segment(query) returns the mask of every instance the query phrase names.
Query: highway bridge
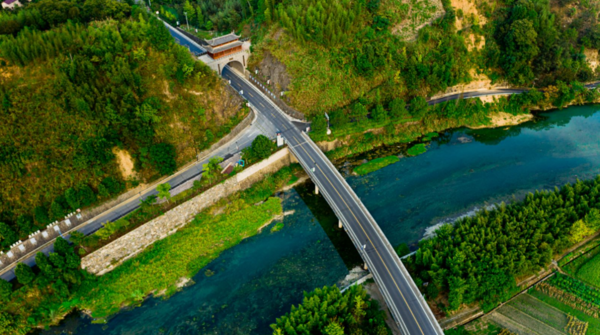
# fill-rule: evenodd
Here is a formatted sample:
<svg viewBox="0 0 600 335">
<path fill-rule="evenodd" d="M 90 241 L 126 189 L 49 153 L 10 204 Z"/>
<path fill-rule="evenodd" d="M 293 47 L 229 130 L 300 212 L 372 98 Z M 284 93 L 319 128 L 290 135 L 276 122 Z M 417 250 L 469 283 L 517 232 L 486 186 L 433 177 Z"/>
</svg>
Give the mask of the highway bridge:
<svg viewBox="0 0 600 335">
<path fill-rule="evenodd" d="M 288 146 L 336 214 L 371 272 L 383 295 L 392 315 L 397 323 L 402 334 L 413 334 L 426 335 L 443 333 L 434 316 L 409 274 L 376 222 L 352 189 L 329 160 L 307 134 L 293 124 L 291 118 L 284 114 L 274 103 L 234 70 L 226 66 L 222 74 L 223 78 L 230 80 L 232 86 L 244 96 L 261 114 L 265 115 L 282 134 Z"/>
</svg>

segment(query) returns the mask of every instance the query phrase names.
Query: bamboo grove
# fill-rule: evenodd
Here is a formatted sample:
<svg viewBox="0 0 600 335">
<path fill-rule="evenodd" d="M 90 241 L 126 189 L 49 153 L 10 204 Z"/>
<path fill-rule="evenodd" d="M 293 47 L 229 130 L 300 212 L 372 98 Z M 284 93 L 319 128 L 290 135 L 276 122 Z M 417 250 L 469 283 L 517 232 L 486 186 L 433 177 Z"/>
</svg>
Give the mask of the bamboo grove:
<svg viewBox="0 0 600 335">
<path fill-rule="evenodd" d="M 600 206 L 600 176 L 595 179 L 568 184 L 553 191 L 543 191 L 527 195 L 523 201 L 507 205 L 503 203 L 492 210 L 479 211 L 475 216 L 462 219 L 451 225 L 445 225 L 436 231 L 435 237 L 421 241 L 419 250 L 413 259 L 408 260 L 408 265 L 416 276 L 419 283 L 428 283 L 426 290 L 430 298 L 434 298 L 439 288 L 448 292 L 448 310 L 457 310 L 462 303 L 481 302 L 484 310 L 494 307 L 498 302 L 506 300 L 516 288 L 516 277 L 532 274 L 548 265 L 555 254 L 559 254 L 568 247 L 579 242 L 599 229 L 598 210 Z"/>
<path fill-rule="evenodd" d="M 350 287 L 344 294 L 335 286 L 318 288 L 311 292 L 305 292 L 303 302 L 297 306 L 292 306 L 291 311 L 278 319 L 271 326 L 274 331 L 272 335 L 291 335 L 310 334 L 319 335 L 350 334 L 387 335 L 391 333 L 385 322 L 385 315 L 376 301 L 372 300 L 362 286 L 358 285 Z"/>
</svg>

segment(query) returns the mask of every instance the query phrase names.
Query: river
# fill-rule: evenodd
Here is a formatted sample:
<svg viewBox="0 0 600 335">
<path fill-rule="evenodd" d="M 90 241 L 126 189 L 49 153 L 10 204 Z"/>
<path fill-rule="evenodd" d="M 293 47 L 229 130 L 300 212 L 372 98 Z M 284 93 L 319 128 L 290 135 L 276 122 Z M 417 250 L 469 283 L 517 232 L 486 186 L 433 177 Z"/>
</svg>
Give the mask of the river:
<svg viewBox="0 0 600 335">
<path fill-rule="evenodd" d="M 363 160 L 391 154 L 401 155 L 405 149 L 401 146 L 379 149 L 339 164 L 349 183 L 363 201 L 393 245 L 405 242 L 414 246 L 428 227 L 488 205 L 519 198 L 536 189 L 547 189 L 580 179 L 592 178 L 600 173 L 600 119 L 599 106 L 583 106 L 539 115 L 534 121 L 508 128 L 471 130 L 461 129 L 446 132 L 430 144 L 426 153 L 416 157 L 401 158 L 399 162 L 362 177 L 349 175 L 351 168 Z M 284 229 L 273 233 L 266 229 L 261 233 L 226 251 L 193 278 L 194 283 L 168 299 L 150 298 L 139 307 L 124 311 L 111 318 L 107 324 L 92 324 L 87 317 L 72 315 L 59 325 L 42 334 L 269 334 L 269 324 L 302 300 L 302 292 L 326 285 L 339 284 L 359 260 L 343 232 L 335 228 L 337 221 L 321 197 L 313 195 L 310 183 L 278 195 L 283 198 L 284 210 L 295 210 L 294 214 L 283 218 Z"/>
</svg>

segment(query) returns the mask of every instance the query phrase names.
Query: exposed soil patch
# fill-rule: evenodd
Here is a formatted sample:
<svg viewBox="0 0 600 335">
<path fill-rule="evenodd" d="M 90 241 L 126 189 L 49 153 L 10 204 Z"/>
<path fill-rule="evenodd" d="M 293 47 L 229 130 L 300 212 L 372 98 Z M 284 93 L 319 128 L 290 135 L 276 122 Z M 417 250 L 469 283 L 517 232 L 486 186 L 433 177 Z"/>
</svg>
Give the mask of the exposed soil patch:
<svg viewBox="0 0 600 335">
<path fill-rule="evenodd" d="M 479 14 L 474 1 L 466 0 L 451 0 L 451 5 L 457 12 L 455 24 L 457 30 L 461 30 L 467 27 L 469 27 L 475 24 L 482 26 L 487 22 L 486 18 Z"/>
<path fill-rule="evenodd" d="M 441 0 L 387 0 L 385 6 L 388 10 L 392 12 L 393 19 L 392 21 L 394 25 L 391 29 L 392 33 L 403 37 L 407 40 L 414 40 L 419 30 L 425 26 L 430 24 L 435 20 L 443 16 L 445 13 Z"/>
<path fill-rule="evenodd" d="M 503 112 L 499 112 L 490 115 L 491 120 L 490 122 L 491 124 L 487 126 L 469 127 L 474 129 L 487 128 L 491 128 L 517 125 L 521 123 L 526 122 L 534 118 L 533 114 L 528 114 L 514 115 Z"/>
<path fill-rule="evenodd" d="M 165 79 L 164 84 L 164 88 L 163 92 L 167 98 L 168 100 L 172 100 L 176 97 L 175 96 L 171 94 L 168 82 Z"/>
<path fill-rule="evenodd" d="M 587 47 L 584 51 L 584 54 L 586 58 L 586 60 L 588 64 L 592 70 L 596 71 L 597 68 L 599 63 L 599 51 L 596 49 L 587 49 Z"/>
<path fill-rule="evenodd" d="M 475 35 L 474 33 L 470 33 L 467 37 L 466 40 L 466 44 L 467 48 L 469 51 L 478 50 L 482 50 L 485 46 L 485 37 L 483 36 Z"/>
<path fill-rule="evenodd" d="M 112 151 L 115 154 L 120 171 L 122 175 L 123 179 L 129 179 L 129 177 L 134 177 L 136 173 L 135 174 L 134 167 L 134 162 L 129 152 L 125 150 L 114 147 Z"/>
</svg>

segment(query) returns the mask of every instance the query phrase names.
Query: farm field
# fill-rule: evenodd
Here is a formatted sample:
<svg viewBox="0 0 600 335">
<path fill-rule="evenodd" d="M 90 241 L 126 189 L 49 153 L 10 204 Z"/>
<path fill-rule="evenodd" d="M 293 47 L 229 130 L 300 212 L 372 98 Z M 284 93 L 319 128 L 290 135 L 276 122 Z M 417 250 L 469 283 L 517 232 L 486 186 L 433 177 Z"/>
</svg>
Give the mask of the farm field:
<svg viewBox="0 0 600 335">
<path fill-rule="evenodd" d="M 576 273 L 576 277 L 589 284 L 591 284 L 600 289 L 600 253 L 588 260 L 578 269 Z"/>
<path fill-rule="evenodd" d="M 567 314 L 574 316 L 578 319 L 582 321 L 588 322 L 588 329 L 586 333 L 588 335 L 600 335 L 600 319 L 590 316 L 580 311 L 569 306 L 555 298 L 547 295 L 546 294 L 536 290 L 532 290 L 529 294 L 533 297 Z"/>
<path fill-rule="evenodd" d="M 568 273 L 572 276 L 577 277 L 577 273 L 583 268 L 586 263 L 593 262 L 599 262 L 598 255 L 600 255 L 600 245 L 590 249 L 586 251 L 586 253 L 572 260 L 567 263 L 560 266 L 563 270 Z M 559 264 L 563 261 L 561 260 Z"/>
<path fill-rule="evenodd" d="M 564 330 L 568 323 L 568 318 L 567 314 L 528 294 L 523 294 L 508 304 L 486 317 L 488 320 L 509 331 L 516 334 L 531 334 L 554 335 L 567 334 Z"/>
</svg>

